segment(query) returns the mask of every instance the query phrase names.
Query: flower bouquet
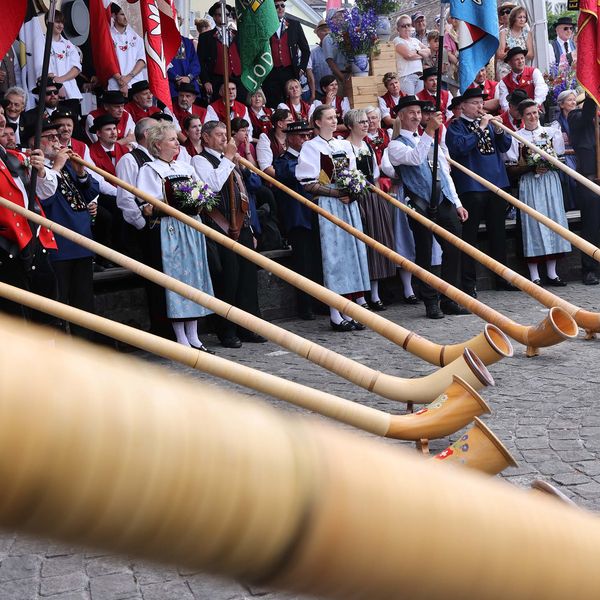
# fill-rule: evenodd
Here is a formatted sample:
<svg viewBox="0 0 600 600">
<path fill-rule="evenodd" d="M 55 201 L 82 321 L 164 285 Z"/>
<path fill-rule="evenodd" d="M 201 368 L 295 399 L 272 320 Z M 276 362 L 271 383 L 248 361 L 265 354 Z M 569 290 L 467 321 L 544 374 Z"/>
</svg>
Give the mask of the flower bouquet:
<svg viewBox="0 0 600 600">
<path fill-rule="evenodd" d="M 336 186 L 339 190 L 348 194 L 353 202 L 363 196 L 368 190 L 369 183 L 363 173 L 357 169 L 345 168 L 340 171 L 335 180 Z"/>
<path fill-rule="evenodd" d="M 172 186 L 172 198 L 177 208 L 185 213 L 194 215 L 198 214 L 203 210 L 211 211 L 219 202 L 219 196 L 214 193 L 207 184 L 201 181 L 190 181 L 174 182 Z"/>
<path fill-rule="evenodd" d="M 539 154 L 527 148 L 523 148 L 523 151 L 526 165 L 532 168 L 532 170 L 536 170 L 535 177 L 539 179 L 540 173 L 537 173 L 537 169 L 552 170 L 557 170 L 557 167 Z M 534 145 L 545 151 L 547 153 L 554 158 L 560 160 L 553 146 L 551 136 L 545 131 L 540 134 L 539 139 L 533 140 Z"/>
<path fill-rule="evenodd" d="M 378 41 L 377 30 L 377 18 L 374 10 L 370 9 L 365 12 L 361 11 L 356 5 L 350 10 L 345 10 L 345 12 L 343 20 L 331 19 L 328 22 L 331 30 L 331 34 L 334 40 L 340 49 L 348 59 L 353 59 L 357 56 L 362 55 L 370 55 Z"/>
<path fill-rule="evenodd" d="M 548 73 L 544 73 L 544 79 L 549 89 L 547 100 L 556 106 L 559 94 L 566 90 L 578 90 L 578 84 L 575 71 L 565 60 L 559 63 L 555 63 L 551 65 Z"/>
</svg>

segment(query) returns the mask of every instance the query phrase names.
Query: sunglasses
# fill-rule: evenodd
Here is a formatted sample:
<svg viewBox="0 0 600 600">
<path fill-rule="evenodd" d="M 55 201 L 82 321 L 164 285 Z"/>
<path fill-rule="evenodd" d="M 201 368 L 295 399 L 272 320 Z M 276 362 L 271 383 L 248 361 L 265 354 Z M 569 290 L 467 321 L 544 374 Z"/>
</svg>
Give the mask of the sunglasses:
<svg viewBox="0 0 600 600">
<path fill-rule="evenodd" d="M 285 8 L 285 3 L 283 2 L 279 3 L 275 3 L 275 7 L 278 8 Z"/>
<path fill-rule="evenodd" d="M 406 24 L 402 24 L 398 27 L 403 28 L 408 28 L 412 26 L 411 23 L 404 23 Z"/>
<path fill-rule="evenodd" d="M 503 16 L 508 15 L 510 14 L 511 10 L 512 9 L 504 9 L 500 11 L 499 14 Z"/>
<path fill-rule="evenodd" d="M 46 95 L 57 95 L 59 94 L 58 90 L 46 90 Z"/>
<path fill-rule="evenodd" d="M 565 25 L 562 26 L 564 30 L 570 31 L 574 29 L 574 27 L 572 26 L 563 26 Z"/>
</svg>

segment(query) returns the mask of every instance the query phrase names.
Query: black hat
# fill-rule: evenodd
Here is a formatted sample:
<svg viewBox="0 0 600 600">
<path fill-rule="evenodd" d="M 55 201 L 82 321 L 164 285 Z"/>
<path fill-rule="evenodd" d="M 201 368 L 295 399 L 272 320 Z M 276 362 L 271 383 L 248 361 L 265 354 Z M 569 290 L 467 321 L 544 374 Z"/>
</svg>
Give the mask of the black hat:
<svg viewBox="0 0 600 600">
<path fill-rule="evenodd" d="M 564 17 L 560 17 L 554 24 L 553 27 L 555 28 L 558 26 L 562 25 L 566 25 L 574 27 L 575 25 L 572 20 L 571 17 L 567 16 L 562 16 Z"/>
<path fill-rule="evenodd" d="M 513 57 L 519 54 L 523 54 L 523 56 L 527 56 L 527 49 L 526 49 L 519 47 L 514 47 L 508 50 L 505 58 L 505 62 L 506 62 L 510 61 Z"/>
<path fill-rule="evenodd" d="M 312 132 L 314 128 L 310 126 L 306 120 L 300 120 L 289 123 L 283 133 L 289 134 L 300 133 L 308 133 Z"/>
<path fill-rule="evenodd" d="M 110 7 L 111 14 L 117 14 L 123 10 L 117 3 L 113 2 L 111 2 Z"/>
<path fill-rule="evenodd" d="M 59 119 L 66 118 L 71 119 L 74 125 L 76 123 L 77 119 L 73 111 L 65 107 L 59 107 L 49 116 L 51 122 Z"/>
<path fill-rule="evenodd" d="M 400 98 L 394 110 L 396 113 L 402 109 L 411 106 L 416 105 L 422 107 L 424 106 L 425 102 L 419 99 L 413 95 L 408 95 Z"/>
<path fill-rule="evenodd" d="M 21 135 L 21 144 L 26 145 L 29 141 L 35 135 L 36 131 L 36 125 L 35 120 L 31 122 L 26 124 Z M 42 133 L 49 130 L 57 130 L 57 126 L 49 121 L 45 119 L 42 122 Z"/>
<path fill-rule="evenodd" d="M 63 83 L 55 82 L 53 77 L 48 77 L 47 82 L 47 87 L 54 87 L 58 90 L 63 87 Z M 42 77 L 38 78 L 36 82 L 36 86 L 32 89 L 32 93 L 38 95 L 40 91 L 41 82 L 41 78 Z"/>
<path fill-rule="evenodd" d="M 6 121 L 5 126 L 5 128 L 10 128 L 14 131 L 16 132 L 16 131 L 18 124 L 13 122 L 10 122 Z"/>
<path fill-rule="evenodd" d="M 95 118 L 91 127 L 90 128 L 90 133 L 95 133 L 103 127 L 107 125 L 113 125 L 111 124 L 118 125 L 120 120 L 108 114 L 104 114 Z"/>
<path fill-rule="evenodd" d="M 180 83 L 177 87 L 177 89 L 179 93 L 183 92 L 190 93 L 197 95 L 198 95 L 198 92 L 193 83 L 187 83 L 183 82 L 185 83 Z"/>
<path fill-rule="evenodd" d="M 419 78 L 423 81 L 432 76 L 437 76 L 437 68 L 435 67 L 429 67 L 425 69 L 424 68 L 422 76 Z"/>
<path fill-rule="evenodd" d="M 100 104 L 110 104 L 115 105 L 124 104 L 128 101 L 123 94 L 118 90 L 109 90 L 103 92 L 100 99 Z"/>
<path fill-rule="evenodd" d="M 475 98 L 480 98 L 487 99 L 488 95 L 478 86 L 471 88 L 467 88 L 464 93 L 460 97 L 460 103 L 470 99 Z"/>
<path fill-rule="evenodd" d="M 428 101 L 423 103 L 422 110 L 423 112 L 432 113 L 436 112 L 436 110 L 435 106 L 432 102 Z"/>
<path fill-rule="evenodd" d="M 529 97 L 526 91 L 520 88 L 516 88 L 512 93 L 507 96 L 507 101 L 511 104 L 517 106 L 521 102 L 529 98 Z"/>
<path fill-rule="evenodd" d="M 153 114 L 149 117 L 157 121 L 162 121 L 173 122 L 173 117 L 167 113 L 163 112 L 157 112 Z"/>
<path fill-rule="evenodd" d="M 130 99 L 136 94 L 140 92 L 145 91 L 150 89 L 149 82 L 146 80 L 141 80 L 133 84 L 132 84 L 129 90 L 129 97 Z"/>
<path fill-rule="evenodd" d="M 453 110 L 459 106 L 462 100 L 462 96 L 454 96 L 448 106 L 448 110 Z"/>
</svg>

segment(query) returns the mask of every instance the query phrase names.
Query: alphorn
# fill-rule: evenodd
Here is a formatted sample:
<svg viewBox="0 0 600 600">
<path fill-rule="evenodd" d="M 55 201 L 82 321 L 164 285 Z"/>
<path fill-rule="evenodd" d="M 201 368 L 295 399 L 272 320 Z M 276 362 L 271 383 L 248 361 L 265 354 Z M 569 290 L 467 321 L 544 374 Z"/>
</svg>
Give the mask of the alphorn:
<svg viewBox="0 0 600 600">
<path fill-rule="evenodd" d="M 419 213 L 411 209 L 390 195 L 371 185 L 371 190 L 414 219 L 437 235 L 445 239 L 476 260 L 490 270 L 511 283 L 548 308 L 559 307 L 568 313 L 577 325 L 585 329 L 588 338 L 596 331 L 600 331 L 600 314 L 584 310 L 538 285 L 476 248 Z"/>
<path fill-rule="evenodd" d="M 0 282 L 0 296 L 129 344 L 133 346 L 195 369 L 246 387 L 377 435 L 401 440 L 416 441 L 441 438 L 460 430 L 472 421 L 474 417 L 491 412 L 487 404 L 471 386 L 458 376 L 454 376 L 451 385 L 429 405 L 415 413 L 403 415 L 394 415 L 288 380 L 212 355 L 99 316 Z M 480 379 L 490 385 L 495 384 L 486 367 L 466 348 L 475 368 L 479 371 Z M 486 468 L 486 473 L 492 467 L 491 463 Z"/>
<path fill-rule="evenodd" d="M 394 263 L 405 269 L 438 291 L 466 308 L 487 322 L 495 325 L 511 338 L 526 346 L 526 356 L 537 356 L 539 348 L 551 346 L 577 336 L 577 327 L 572 318 L 562 309 L 551 309 L 548 315 L 536 326 L 526 326 L 519 324 L 451 285 L 429 272 L 345 222 L 258 169 L 241 157 L 239 162 L 273 185 L 284 191 L 289 195 L 369 246 Z"/>
<path fill-rule="evenodd" d="M 415 600 L 444 600 L 448 598 L 582 600 L 595 597 L 600 586 L 597 551 L 600 540 L 600 519 L 585 510 L 577 510 L 465 469 L 445 468 L 436 460 L 424 461 L 412 453 L 320 423 L 295 418 L 257 402 L 241 401 L 240 397 L 178 378 L 166 378 L 157 368 L 71 342 L 72 348 L 48 346 L 4 326 L 0 365 L 0 471 L 2 478 L 0 525 L 7 531 L 17 530 L 210 572 L 264 587 L 339 599 L 387 600 L 401 596 Z M 23 365 L 32 365 L 31 356 L 44 358 L 34 362 L 35 374 L 24 383 Z"/>
<path fill-rule="evenodd" d="M 201 305 L 237 324 L 261 335 L 275 343 L 369 391 L 389 399 L 405 402 L 428 403 L 441 394 L 452 383 L 453 375 L 458 375 L 477 390 L 488 382 L 480 380 L 478 368 L 474 368 L 470 357 L 475 353 L 464 353 L 451 363 L 431 374 L 420 378 L 408 379 L 387 375 L 363 365 L 220 300 L 86 237 L 0 197 L 0 205 L 24 216 L 29 220 L 58 234 L 153 282 Z M 498 353 L 504 350 L 498 346 Z"/>
<path fill-rule="evenodd" d="M 125 189 L 141 199 L 159 208 L 162 212 L 179 220 L 204 234 L 207 238 L 211 239 L 243 257 L 324 303 L 357 320 L 412 354 L 434 365 L 443 366 L 461 356 L 466 346 L 474 351 L 483 362 L 488 365 L 514 353 L 508 339 L 498 328 L 486 324 L 482 333 L 463 343 L 448 345 L 440 345 L 430 341 L 371 311 L 365 309 L 344 297 L 302 276 L 255 251 L 240 244 L 228 237 L 182 213 L 138 188 L 91 164 L 75 157 L 72 159 L 99 174 L 108 181 Z"/>
</svg>

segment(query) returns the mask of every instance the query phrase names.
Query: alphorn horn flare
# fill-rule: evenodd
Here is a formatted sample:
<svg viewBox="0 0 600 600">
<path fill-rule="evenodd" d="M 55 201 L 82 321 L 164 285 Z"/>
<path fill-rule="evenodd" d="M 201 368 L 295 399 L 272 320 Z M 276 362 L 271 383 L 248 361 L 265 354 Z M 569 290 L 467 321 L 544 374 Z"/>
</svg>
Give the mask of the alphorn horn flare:
<svg viewBox="0 0 600 600">
<path fill-rule="evenodd" d="M 489 269 L 514 285 L 550 309 L 557 307 L 567 312 L 573 321 L 569 326 L 568 320 L 564 320 L 562 325 L 563 331 L 568 331 L 570 326 L 571 337 L 576 337 L 578 332 L 577 325 L 586 328 L 595 324 L 600 332 L 600 313 L 595 313 L 584 310 L 563 299 L 519 274 L 435 223 L 423 215 L 409 208 L 390 195 L 371 185 L 371 190 L 436 234 L 448 241 Z"/>
<path fill-rule="evenodd" d="M 448 598 L 578 600 L 594 598 L 600 588 L 597 549 L 600 539 L 600 519 L 584 510 L 577 510 L 464 469 L 443 468 L 437 460 L 425 461 L 410 452 L 305 419 L 294 418 L 273 408 L 178 378 L 166 378 L 154 367 L 71 342 L 48 352 L 48 346 L 16 329 L 3 326 L 0 367 L 0 470 L 3 490 L 0 502 L 0 524 L 7 530 L 19 530 L 211 572 L 265 586 L 339 599 L 382 600 L 404 596 L 413 600 L 444 600 Z M 36 362 L 36 376 L 23 385 L 23 367 L 34 355 L 45 358 Z M 423 576 L 423 557 L 427 555 L 427 577 Z"/>
<path fill-rule="evenodd" d="M 324 303 L 359 321 L 380 335 L 400 346 L 405 350 L 434 365 L 443 366 L 461 356 L 466 346 L 474 351 L 487 366 L 514 353 L 507 337 L 496 327 L 486 324 L 482 333 L 463 343 L 448 345 L 440 345 L 432 342 L 371 311 L 364 309 L 354 302 L 302 276 L 255 251 L 240 244 L 228 237 L 182 213 L 140 189 L 77 157 L 72 159 L 99 174 L 108 181 L 125 189 L 141 199 L 159 208 L 162 212 L 179 220 L 202 233 L 208 238 L 220 244 Z"/>
<path fill-rule="evenodd" d="M 363 365 L 235 307 L 154 269 L 5 199 L 0 196 L 0 205 L 24 216 L 29 220 L 58 234 L 157 284 L 210 309 L 221 316 L 252 331 L 363 388 L 389 399 L 404 402 L 429 403 L 440 394 L 452 383 L 453 375 L 458 375 L 476 389 L 480 389 L 487 381 L 480 379 L 480 369 L 475 367 L 471 358 L 475 353 L 464 353 L 451 363 L 431 374 L 420 378 L 408 379 L 387 375 Z"/>
<path fill-rule="evenodd" d="M 264 173 L 240 157 L 239 162 L 273 185 L 277 187 L 315 212 L 327 219 L 372 248 L 394 263 L 405 269 L 438 291 L 466 308 L 484 320 L 495 325 L 510 337 L 527 347 L 527 356 L 534 356 L 538 354 L 538 348 L 551 346 L 576 336 L 576 326 L 570 316 L 560 309 L 551 312 L 536 326 L 526 326 L 519 324 L 451 285 L 385 246 L 287 187 L 277 180 Z"/>
<path fill-rule="evenodd" d="M 0 282 L 0 295 L 12 301 L 65 320 L 155 354 L 217 377 L 236 383 L 377 435 L 401 440 L 416 441 L 423 439 L 435 439 L 447 436 L 463 428 L 479 415 L 491 412 L 487 404 L 471 386 L 458 376 L 454 376 L 452 382 L 442 395 L 418 412 L 404 415 L 394 415 L 306 386 L 209 354 L 99 316 Z M 488 385 L 494 385 L 493 379 L 485 367 L 470 350 L 466 349 L 483 379 Z"/>
</svg>

